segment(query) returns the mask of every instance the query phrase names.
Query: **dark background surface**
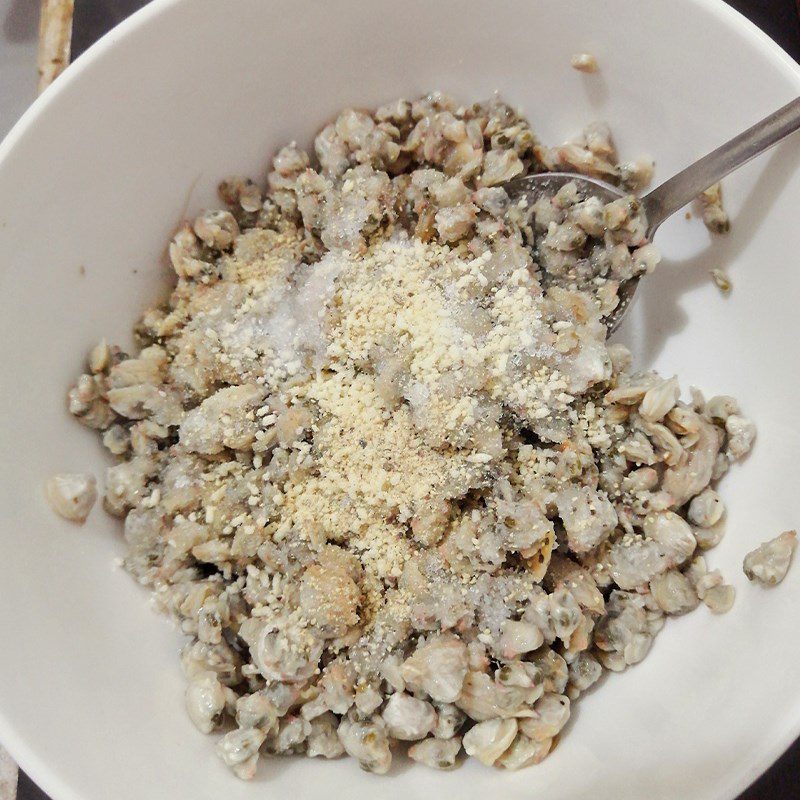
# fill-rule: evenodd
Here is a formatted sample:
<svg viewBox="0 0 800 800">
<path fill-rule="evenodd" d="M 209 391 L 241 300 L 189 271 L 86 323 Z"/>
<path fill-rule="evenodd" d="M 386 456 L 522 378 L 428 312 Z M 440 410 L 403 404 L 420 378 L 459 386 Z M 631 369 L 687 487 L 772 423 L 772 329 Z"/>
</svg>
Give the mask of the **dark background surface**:
<svg viewBox="0 0 800 800">
<path fill-rule="evenodd" d="M 766 32 L 796 60 L 800 62 L 800 0 L 726 0 L 729 4 L 748 17 Z M 73 55 L 77 56 L 103 34 L 134 11 L 146 4 L 146 0 L 76 0 L 75 5 L 73 44 Z M 800 741 L 795 743 L 779 761 L 746 792 L 738 800 L 800 800 Z M 32 783 L 26 776 L 21 774 L 17 800 L 48 800 L 47 796 Z M 661 2 L 679 2 L 679 0 L 661 0 Z M 607 800 L 599 796 L 597 800 Z"/>
</svg>

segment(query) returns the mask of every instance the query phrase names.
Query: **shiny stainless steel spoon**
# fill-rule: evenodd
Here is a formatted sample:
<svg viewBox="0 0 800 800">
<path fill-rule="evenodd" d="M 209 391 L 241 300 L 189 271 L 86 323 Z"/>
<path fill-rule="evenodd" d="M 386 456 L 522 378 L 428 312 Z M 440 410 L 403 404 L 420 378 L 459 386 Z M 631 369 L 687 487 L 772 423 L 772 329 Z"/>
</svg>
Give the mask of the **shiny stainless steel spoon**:
<svg viewBox="0 0 800 800">
<path fill-rule="evenodd" d="M 660 225 L 671 215 L 689 203 L 703 191 L 736 169 L 776 144 L 800 128 L 800 97 L 786 105 L 683 170 L 641 198 L 648 224 L 647 237 L 651 242 Z M 568 181 L 575 181 L 583 194 L 598 196 L 604 203 L 626 196 L 619 188 L 603 181 L 572 173 L 551 173 L 537 174 L 511 181 L 505 186 L 513 202 L 525 197 L 530 205 L 543 196 L 550 196 Z M 619 290 L 620 305 L 605 319 L 611 333 L 618 327 L 633 298 L 639 281 L 637 277 L 623 283 Z"/>
</svg>

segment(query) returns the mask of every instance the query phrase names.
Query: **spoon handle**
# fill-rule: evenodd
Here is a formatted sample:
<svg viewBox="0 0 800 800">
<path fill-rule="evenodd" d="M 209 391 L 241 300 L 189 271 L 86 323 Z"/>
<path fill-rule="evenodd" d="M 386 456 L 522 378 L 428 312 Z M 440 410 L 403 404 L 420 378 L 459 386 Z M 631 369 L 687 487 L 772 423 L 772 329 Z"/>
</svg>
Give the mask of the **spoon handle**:
<svg viewBox="0 0 800 800">
<path fill-rule="evenodd" d="M 649 222 L 649 238 L 665 219 L 691 201 L 704 190 L 800 128 L 800 98 L 792 101 L 664 182 L 642 199 Z"/>
</svg>

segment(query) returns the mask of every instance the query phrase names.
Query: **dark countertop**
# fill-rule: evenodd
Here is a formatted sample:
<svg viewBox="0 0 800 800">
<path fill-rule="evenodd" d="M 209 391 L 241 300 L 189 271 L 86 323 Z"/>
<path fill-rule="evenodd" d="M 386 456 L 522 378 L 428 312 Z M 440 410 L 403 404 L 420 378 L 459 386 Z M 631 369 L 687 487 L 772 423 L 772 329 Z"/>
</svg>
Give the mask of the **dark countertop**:
<svg viewBox="0 0 800 800">
<path fill-rule="evenodd" d="M 800 0 L 726 0 L 729 4 L 747 16 L 764 30 L 796 60 L 800 62 Z M 145 5 L 147 0 L 76 0 L 73 41 L 73 55 L 77 56 L 105 32 L 136 10 Z M 800 800 L 800 741 L 797 741 L 778 762 L 749 789 L 738 800 Z M 50 800 L 22 773 L 19 780 L 18 800 Z"/>
</svg>

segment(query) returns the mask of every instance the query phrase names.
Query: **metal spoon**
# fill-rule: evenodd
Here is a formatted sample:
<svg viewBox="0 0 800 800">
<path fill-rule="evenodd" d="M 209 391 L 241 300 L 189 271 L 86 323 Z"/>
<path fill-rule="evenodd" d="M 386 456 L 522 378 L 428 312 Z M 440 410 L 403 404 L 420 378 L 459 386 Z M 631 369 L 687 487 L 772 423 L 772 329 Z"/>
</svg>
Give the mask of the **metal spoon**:
<svg viewBox="0 0 800 800">
<path fill-rule="evenodd" d="M 647 239 L 651 241 L 657 230 L 667 218 L 690 202 L 702 192 L 736 169 L 776 144 L 800 128 L 800 97 L 789 103 L 683 170 L 644 196 L 641 200 L 648 224 Z M 600 180 L 572 173 L 550 173 L 537 174 L 511 181 L 505 186 L 513 202 L 525 197 L 530 205 L 543 196 L 551 196 L 568 181 L 574 181 L 582 194 L 596 196 L 605 203 L 626 196 L 619 188 Z M 639 280 L 638 276 L 623 283 L 619 289 L 619 305 L 605 320 L 610 333 L 618 327 L 634 296 Z"/>
</svg>

